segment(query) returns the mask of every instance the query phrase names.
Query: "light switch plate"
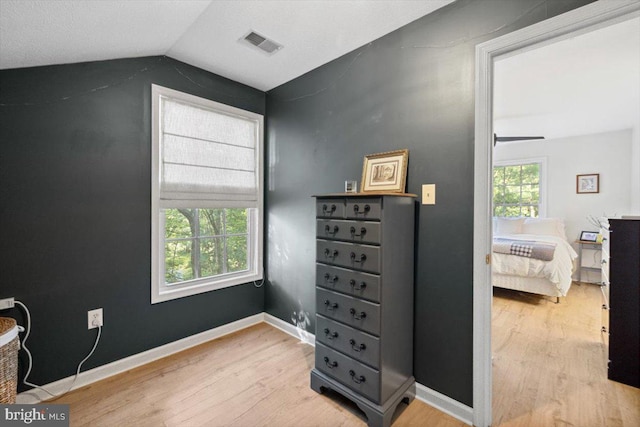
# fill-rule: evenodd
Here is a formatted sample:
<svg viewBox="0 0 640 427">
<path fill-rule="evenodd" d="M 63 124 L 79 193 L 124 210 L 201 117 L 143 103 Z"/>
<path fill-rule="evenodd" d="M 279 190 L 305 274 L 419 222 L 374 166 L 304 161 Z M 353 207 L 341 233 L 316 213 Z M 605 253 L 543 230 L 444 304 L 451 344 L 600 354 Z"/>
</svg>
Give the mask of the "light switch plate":
<svg viewBox="0 0 640 427">
<path fill-rule="evenodd" d="M 426 184 L 422 185 L 422 204 L 425 205 L 435 205 L 435 199 L 436 185 L 434 184 Z"/>
</svg>

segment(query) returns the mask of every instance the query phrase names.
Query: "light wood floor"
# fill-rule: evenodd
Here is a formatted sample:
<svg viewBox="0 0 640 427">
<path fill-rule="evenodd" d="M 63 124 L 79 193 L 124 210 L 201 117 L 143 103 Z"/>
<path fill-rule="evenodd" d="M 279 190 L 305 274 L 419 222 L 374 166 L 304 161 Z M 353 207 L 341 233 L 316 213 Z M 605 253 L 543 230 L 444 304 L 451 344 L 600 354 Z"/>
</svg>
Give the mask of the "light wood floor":
<svg viewBox="0 0 640 427">
<path fill-rule="evenodd" d="M 335 394 L 318 394 L 309 387 L 309 373 L 314 361 L 314 348 L 266 324 L 260 324 L 74 391 L 52 402 L 70 404 L 70 426 L 164 426 L 309 427 L 366 426 L 365 417 L 352 403 Z M 402 404 L 393 426 L 411 426 L 459 427 L 465 424 L 415 399 L 409 406 Z"/>
<path fill-rule="evenodd" d="M 640 426 L 640 389 L 607 380 L 607 352 L 601 337 L 601 303 L 600 288 L 595 285 L 574 282 L 566 298 L 561 298 L 560 304 L 554 304 L 555 299 L 513 291 L 494 289 L 492 321 L 493 369 L 493 411 L 494 425 L 507 426 L 578 426 L 583 427 Z"/>
<path fill-rule="evenodd" d="M 260 324 L 74 391 L 53 402 L 70 404 L 72 426 L 219 426 L 256 427 L 365 426 L 365 418 L 352 403 L 335 394 L 317 394 L 309 388 L 309 373 L 314 361 L 313 348 L 266 324 Z M 599 287 L 574 283 L 568 296 L 558 305 L 547 299 L 524 293 L 496 290 L 494 297 L 493 323 L 494 426 L 640 426 L 640 390 L 607 380 L 605 347 L 601 344 Z M 461 427 L 465 424 L 416 400 L 408 406 L 404 405 L 396 416 L 394 427 L 408 426 Z"/>
</svg>

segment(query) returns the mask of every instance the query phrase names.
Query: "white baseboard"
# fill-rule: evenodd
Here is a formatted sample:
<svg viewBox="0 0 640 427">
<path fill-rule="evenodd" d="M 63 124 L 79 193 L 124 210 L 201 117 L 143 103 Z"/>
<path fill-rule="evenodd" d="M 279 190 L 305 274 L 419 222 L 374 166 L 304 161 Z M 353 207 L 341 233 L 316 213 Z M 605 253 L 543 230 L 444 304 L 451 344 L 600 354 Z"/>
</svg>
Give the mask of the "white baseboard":
<svg viewBox="0 0 640 427">
<path fill-rule="evenodd" d="M 270 325 L 298 339 L 302 342 L 310 345 L 315 347 L 315 335 L 311 333 L 293 325 L 274 316 L 264 312 L 264 321 Z"/>
<path fill-rule="evenodd" d="M 190 336 L 116 361 L 81 373 L 72 389 L 76 389 L 168 356 L 209 341 L 241 330 L 259 323 L 264 322 L 298 339 L 303 343 L 315 346 L 315 335 L 267 313 L 261 313 Z M 444 395 L 416 382 L 416 398 L 433 407 L 465 423 L 472 425 L 473 409 Z M 17 395 L 16 404 L 33 404 L 52 398 L 48 393 L 38 389 L 32 389 Z M 73 382 L 74 375 L 42 386 L 53 394 L 60 394 L 66 391 Z"/>
<path fill-rule="evenodd" d="M 416 382 L 416 398 L 421 401 L 469 425 L 472 425 L 473 415 L 473 409 L 449 397 Z M 293 325 L 267 313 L 264 313 L 264 321 L 269 324 L 300 340 L 301 342 L 315 346 L 315 335 Z"/>
<path fill-rule="evenodd" d="M 473 425 L 473 408 L 463 404 L 447 396 L 416 382 L 416 398 L 433 407 L 469 425 Z"/>
<path fill-rule="evenodd" d="M 106 378 L 170 355 L 257 324 L 265 321 L 265 313 L 259 313 L 182 339 L 142 352 L 87 371 L 80 373 L 72 389 L 76 389 Z M 51 396 L 42 390 L 35 388 L 17 395 L 16 404 L 34 404 L 51 398 Z M 74 375 L 42 386 L 47 390 L 56 395 L 66 392 L 72 383 Z"/>
</svg>

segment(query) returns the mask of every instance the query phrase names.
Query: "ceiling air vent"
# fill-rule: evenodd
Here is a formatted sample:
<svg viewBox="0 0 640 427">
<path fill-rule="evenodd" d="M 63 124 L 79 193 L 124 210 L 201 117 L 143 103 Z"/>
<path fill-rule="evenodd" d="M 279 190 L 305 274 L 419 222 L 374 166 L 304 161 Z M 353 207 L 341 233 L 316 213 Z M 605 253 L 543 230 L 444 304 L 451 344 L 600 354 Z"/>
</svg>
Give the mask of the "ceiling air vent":
<svg viewBox="0 0 640 427">
<path fill-rule="evenodd" d="M 283 46 L 253 31 L 252 30 L 240 40 L 255 47 L 268 54 L 272 54 L 280 50 Z"/>
</svg>

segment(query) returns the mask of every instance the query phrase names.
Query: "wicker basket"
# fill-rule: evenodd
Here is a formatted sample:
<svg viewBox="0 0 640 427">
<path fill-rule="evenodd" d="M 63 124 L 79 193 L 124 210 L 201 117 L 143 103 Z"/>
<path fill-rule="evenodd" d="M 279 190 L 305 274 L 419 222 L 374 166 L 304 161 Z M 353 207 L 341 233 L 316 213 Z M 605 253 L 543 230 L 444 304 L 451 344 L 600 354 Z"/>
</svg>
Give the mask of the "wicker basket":
<svg viewBox="0 0 640 427">
<path fill-rule="evenodd" d="M 18 329 L 15 319 L 0 317 L 0 404 L 12 404 L 16 402 L 17 382 L 18 354 L 19 346 Z"/>
</svg>

